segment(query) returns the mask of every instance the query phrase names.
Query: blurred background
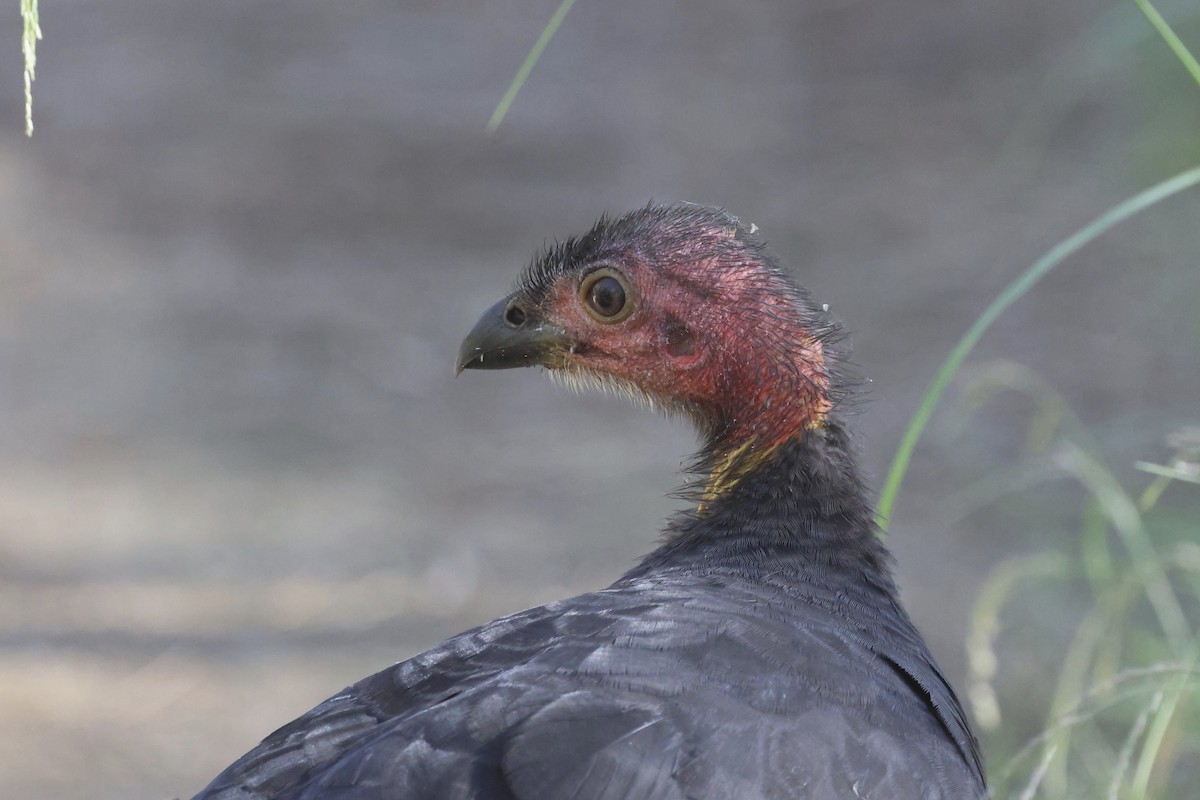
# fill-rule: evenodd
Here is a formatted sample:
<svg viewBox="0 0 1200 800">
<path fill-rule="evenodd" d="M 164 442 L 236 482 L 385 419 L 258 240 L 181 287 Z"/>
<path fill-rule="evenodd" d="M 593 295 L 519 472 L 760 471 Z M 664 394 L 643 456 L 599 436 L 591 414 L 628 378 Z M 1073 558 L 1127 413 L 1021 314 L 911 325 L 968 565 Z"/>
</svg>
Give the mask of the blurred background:
<svg viewBox="0 0 1200 800">
<path fill-rule="evenodd" d="M 607 397 L 571 395 L 530 371 L 452 376 L 458 341 L 545 241 L 585 230 L 599 213 L 675 199 L 718 204 L 759 227 L 786 265 L 848 324 L 868 399 L 856 409 L 865 467 L 878 488 L 910 414 L 952 344 L 1006 284 L 1050 247 L 1117 201 L 1200 160 L 1200 91 L 1130 3 L 774 0 L 577 2 L 494 135 L 485 124 L 557 4 L 548 0 L 202 3 L 56 0 L 42 5 L 34 139 L 23 137 L 19 17 L 13 7 L 0 25 L 7 66 L 0 78 L 0 779 L 9 798 L 186 798 L 266 734 L 358 678 L 501 613 L 607 584 L 653 545 L 681 464 L 697 443 L 688 427 Z M 1070 540 L 1086 494 L 1074 481 L 1045 479 L 1039 400 L 1020 390 L 981 397 L 979 376 L 1040 376 L 1084 424 L 1122 482 L 1144 485 L 1132 462 L 1170 458 L 1163 436 L 1200 416 L 1200 196 L 1193 191 L 1125 224 L 1073 258 L 1006 314 L 982 342 L 918 449 L 889 533 L 906 602 L 956 685 L 968 686 L 964 641 L 980 584 L 999 562 Z M 1083 602 L 1069 583 L 1042 598 L 1000 647 L 1005 737 L 1023 741 L 1042 727 L 1047 685 Z M 1189 1 L 1159 5 L 1195 45 L 1200 25 Z M 1172 490 L 1161 501 L 1181 519 L 1197 519 L 1198 493 Z M 1034 489 L 978 500 L 997 475 Z"/>
</svg>

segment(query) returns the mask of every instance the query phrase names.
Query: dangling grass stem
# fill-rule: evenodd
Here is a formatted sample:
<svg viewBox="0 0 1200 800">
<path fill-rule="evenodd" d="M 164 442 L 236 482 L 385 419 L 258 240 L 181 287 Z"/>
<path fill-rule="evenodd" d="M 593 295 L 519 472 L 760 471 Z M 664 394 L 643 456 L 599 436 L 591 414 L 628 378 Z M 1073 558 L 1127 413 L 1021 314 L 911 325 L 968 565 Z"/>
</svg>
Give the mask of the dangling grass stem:
<svg viewBox="0 0 1200 800">
<path fill-rule="evenodd" d="M 916 445 L 944 392 L 954 375 L 986 331 L 1004 311 L 1026 293 L 1050 271 L 1070 256 L 1121 222 L 1168 198 L 1200 183 L 1200 166 L 1178 174 L 1118 204 L 1054 247 L 1013 282 L 984 311 L 967 331 L 940 367 L 911 420 L 894 457 L 879 502 L 877 520 L 881 531 L 885 531 L 901 484 Z"/>
<path fill-rule="evenodd" d="M 1149 0 L 1132 0 L 1135 4 L 1187 70 L 1194 80 L 1200 85 L 1200 64 Z"/>
<path fill-rule="evenodd" d="M 32 102 L 32 84 L 35 77 L 36 61 L 36 42 L 42 38 L 42 34 L 39 23 L 38 0 L 21 0 L 20 11 L 23 23 L 22 47 L 24 62 L 24 87 L 26 136 L 31 137 L 33 133 Z"/>
<path fill-rule="evenodd" d="M 493 133 L 502 122 L 514 100 L 546 47 L 576 0 L 563 0 L 560 4 L 515 75 L 510 85 L 497 106 L 487 124 L 486 129 L 488 133 Z"/>
</svg>

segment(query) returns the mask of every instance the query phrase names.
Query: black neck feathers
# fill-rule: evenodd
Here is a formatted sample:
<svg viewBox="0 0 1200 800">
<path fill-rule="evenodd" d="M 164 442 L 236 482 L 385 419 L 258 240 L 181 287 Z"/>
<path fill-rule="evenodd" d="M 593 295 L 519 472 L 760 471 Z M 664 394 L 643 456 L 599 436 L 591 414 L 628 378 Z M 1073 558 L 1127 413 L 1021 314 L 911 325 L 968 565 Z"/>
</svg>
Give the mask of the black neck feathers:
<svg viewBox="0 0 1200 800">
<path fill-rule="evenodd" d="M 796 574 L 842 576 L 852 584 L 873 587 L 890 596 L 896 592 L 890 574 L 890 557 L 877 536 L 872 507 L 858 473 L 849 436 L 836 418 L 830 418 L 823 427 L 811 429 L 754 458 L 754 466 L 715 494 L 702 496 L 697 508 L 677 514 L 667 525 L 664 544 L 645 558 L 629 577 L 661 570 L 693 566 L 783 577 Z"/>
</svg>

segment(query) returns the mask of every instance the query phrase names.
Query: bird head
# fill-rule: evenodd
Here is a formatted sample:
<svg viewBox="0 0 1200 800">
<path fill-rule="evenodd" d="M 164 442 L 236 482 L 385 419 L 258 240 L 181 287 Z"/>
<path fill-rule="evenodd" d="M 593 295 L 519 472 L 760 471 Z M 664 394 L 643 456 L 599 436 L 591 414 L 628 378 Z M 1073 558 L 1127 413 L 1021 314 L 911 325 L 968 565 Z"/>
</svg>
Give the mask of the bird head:
<svg viewBox="0 0 1200 800">
<path fill-rule="evenodd" d="M 750 451 L 763 451 L 821 425 L 832 406 L 826 347 L 835 328 L 802 290 L 781 270 L 754 232 L 720 209 L 688 204 L 647 207 L 616 218 L 604 217 L 586 234 L 556 244 L 535 257 L 510 294 L 488 309 L 461 345 L 457 370 L 541 365 L 566 382 L 612 388 L 691 417 L 707 440 L 706 453 L 722 459 Z"/>
</svg>

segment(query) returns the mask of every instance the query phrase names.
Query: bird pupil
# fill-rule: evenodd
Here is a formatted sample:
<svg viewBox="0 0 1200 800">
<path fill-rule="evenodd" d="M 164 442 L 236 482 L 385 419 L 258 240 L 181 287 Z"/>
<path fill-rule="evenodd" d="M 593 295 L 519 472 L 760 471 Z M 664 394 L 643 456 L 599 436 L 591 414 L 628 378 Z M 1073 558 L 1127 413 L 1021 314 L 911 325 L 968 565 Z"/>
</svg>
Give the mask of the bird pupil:
<svg viewBox="0 0 1200 800">
<path fill-rule="evenodd" d="M 605 316 L 613 316 L 621 311 L 625 303 L 625 292 L 619 281 L 610 276 L 605 276 L 596 281 L 591 290 L 591 300 L 593 308 L 599 313 Z"/>
</svg>

